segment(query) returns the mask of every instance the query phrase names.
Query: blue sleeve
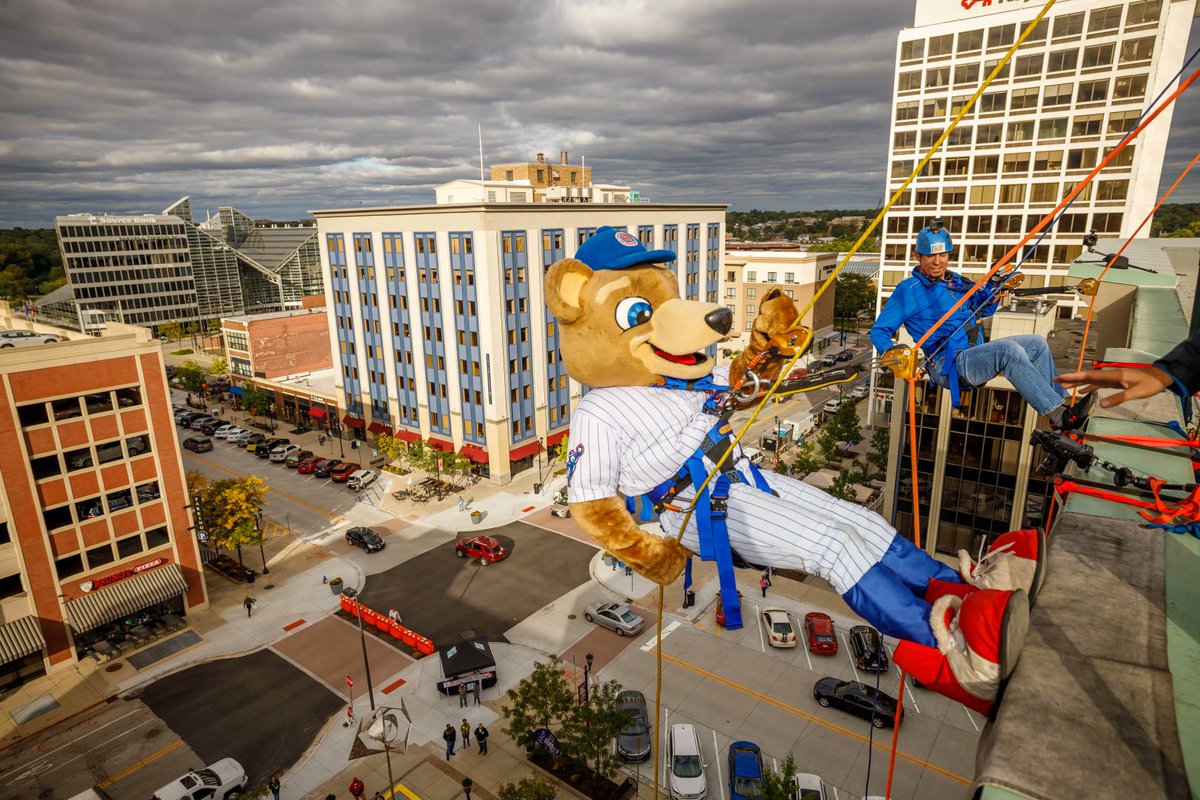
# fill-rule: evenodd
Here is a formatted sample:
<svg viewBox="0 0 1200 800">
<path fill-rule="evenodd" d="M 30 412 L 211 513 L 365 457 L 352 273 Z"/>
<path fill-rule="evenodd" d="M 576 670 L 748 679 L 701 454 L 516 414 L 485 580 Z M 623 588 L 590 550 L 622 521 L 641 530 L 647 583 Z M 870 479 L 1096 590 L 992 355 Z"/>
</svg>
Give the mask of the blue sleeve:
<svg viewBox="0 0 1200 800">
<path fill-rule="evenodd" d="M 968 304 L 974 311 L 977 318 L 989 317 L 996 312 L 1001 294 L 997 287 L 985 282 L 975 294 L 969 299 Z"/>
<path fill-rule="evenodd" d="M 881 354 L 893 345 L 893 338 L 909 316 L 908 303 L 909 293 L 905 282 L 901 282 L 884 305 L 870 332 L 870 339 L 877 352 Z"/>
<path fill-rule="evenodd" d="M 1200 331 L 1199 329 L 1165 356 L 1154 362 L 1154 366 L 1162 370 L 1172 377 L 1176 384 L 1171 390 L 1182 396 L 1189 396 L 1200 389 Z"/>
</svg>

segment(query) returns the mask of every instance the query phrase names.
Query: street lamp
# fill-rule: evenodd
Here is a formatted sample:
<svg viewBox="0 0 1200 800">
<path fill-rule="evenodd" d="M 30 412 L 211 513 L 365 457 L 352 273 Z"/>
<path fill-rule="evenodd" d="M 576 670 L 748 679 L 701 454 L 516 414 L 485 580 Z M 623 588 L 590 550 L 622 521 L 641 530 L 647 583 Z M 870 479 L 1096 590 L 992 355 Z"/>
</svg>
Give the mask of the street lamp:
<svg viewBox="0 0 1200 800">
<path fill-rule="evenodd" d="M 265 575 L 269 574 L 269 569 L 265 557 L 265 553 L 263 547 L 263 534 L 262 536 L 263 521 L 262 512 L 260 508 L 256 515 L 256 529 L 258 532 L 260 554 L 263 564 L 262 574 Z"/>
<path fill-rule="evenodd" d="M 585 696 L 584 700 L 585 704 L 590 704 L 590 676 L 594 658 L 593 654 L 589 652 L 585 656 L 585 679 L 584 686 Z"/>
<path fill-rule="evenodd" d="M 543 484 L 543 456 L 544 446 L 543 439 L 539 438 L 538 441 L 539 446 L 538 455 L 538 466 L 539 472 L 538 489 L 539 493 Z"/>
<path fill-rule="evenodd" d="M 371 711 L 375 711 L 375 705 L 373 695 L 373 688 L 365 640 L 365 633 L 362 616 L 362 605 L 356 592 L 354 599 L 356 606 L 362 653 L 368 689 L 368 694 Z"/>
</svg>

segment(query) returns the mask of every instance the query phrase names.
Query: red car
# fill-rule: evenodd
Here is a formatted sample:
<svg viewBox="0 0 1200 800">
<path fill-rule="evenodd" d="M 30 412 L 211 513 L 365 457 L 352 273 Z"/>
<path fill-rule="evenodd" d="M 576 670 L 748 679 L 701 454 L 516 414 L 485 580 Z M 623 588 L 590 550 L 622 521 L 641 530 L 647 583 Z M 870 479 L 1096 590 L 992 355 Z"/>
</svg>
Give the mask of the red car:
<svg viewBox="0 0 1200 800">
<path fill-rule="evenodd" d="M 789 373 L 786 380 L 798 380 L 807 377 L 809 374 L 809 369 L 801 367 L 803 368 L 798 368 Z"/>
<path fill-rule="evenodd" d="M 359 468 L 359 464 L 347 462 L 342 462 L 336 466 L 330 471 L 329 476 L 334 482 L 346 482 L 351 474 Z"/>
<path fill-rule="evenodd" d="M 834 631 L 833 621 L 827 614 L 820 612 L 809 612 L 804 619 L 804 627 L 810 651 L 815 654 L 822 654 L 835 655 L 838 651 L 838 641 Z"/>
<path fill-rule="evenodd" d="M 504 559 L 509 555 L 499 540 L 489 536 L 475 536 L 458 540 L 455 548 L 457 556 L 461 558 L 478 558 L 483 563 L 493 563 Z"/>
<path fill-rule="evenodd" d="M 315 466 L 325 459 L 318 457 L 313 457 L 302 460 L 297 466 L 297 472 L 303 474 L 311 474 Z"/>
</svg>

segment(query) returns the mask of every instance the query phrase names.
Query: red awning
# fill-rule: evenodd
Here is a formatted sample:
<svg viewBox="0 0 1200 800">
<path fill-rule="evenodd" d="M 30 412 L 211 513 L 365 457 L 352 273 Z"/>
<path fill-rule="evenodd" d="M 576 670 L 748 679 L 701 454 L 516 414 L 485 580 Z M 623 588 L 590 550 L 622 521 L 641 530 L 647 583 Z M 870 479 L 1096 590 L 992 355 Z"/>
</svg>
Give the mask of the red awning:
<svg viewBox="0 0 1200 800">
<path fill-rule="evenodd" d="M 408 443 L 421 442 L 422 438 L 419 432 L 410 431 L 401 427 L 402 428 L 397 428 L 394 435 L 396 439 Z"/>
<path fill-rule="evenodd" d="M 319 419 L 324 418 L 327 412 L 327 409 L 314 407 L 310 408 L 308 413 L 310 417 Z"/>
<path fill-rule="evenodd" d="M 569 428 L 567 428 L 547 436 L 546 441 L 547 448 L 557 446 L 569 433 Z"/>
<path fill-rule="evenodd" d="M 476 463 L 483 464 L 487 464 L 489 460 L 487 452 L 483 449 L 475 445 L 469 444 L 465 444 L 459 452 L 464 456 Z"/>
<path fill-rule="evenodd" d="M 365 427 L 366 423 L 364 419 L 347 414 L 342 420 L 342 424 L 352 428 L 358 428 L 360 429 Z"/>
<path fill-rule="evenodd" d="M 437 450 L 449 452 L 454 452 L 454 447 L 452 442 L 448 442 L 431 437 L 428 441 L 429 446 Z"/>
<path fill-rule="evenodd" d="M 534 455 L 544 448 L 539 440 L 534 440 L 530 442 L 512 449 L 509 456 L 510 461 L 516 461 Z"/>
<path fill-rule="evenodd" d="M 367 427 L 367 430 L 372 433 L 378 434 L 385 433 L 391 435 L 392 431 L 392 427 L 376 421 L 372 421 Z"/>
</svg>

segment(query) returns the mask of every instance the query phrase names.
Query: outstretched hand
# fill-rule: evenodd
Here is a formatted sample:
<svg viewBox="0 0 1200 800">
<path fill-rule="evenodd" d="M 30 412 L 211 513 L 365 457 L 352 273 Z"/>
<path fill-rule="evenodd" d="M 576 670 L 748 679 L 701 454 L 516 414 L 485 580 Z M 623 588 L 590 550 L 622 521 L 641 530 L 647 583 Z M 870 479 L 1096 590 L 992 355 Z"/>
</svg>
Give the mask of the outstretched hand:
<svg viewBox="0 0 1200 800">
<path fill-rule="evenodd" d="M 1087 394 L 1099 388 L 1119 388 L 1125 390 L 1100 400 L 1100 407 L 1111 408 L 1127 401 L 1149 397 L 1171 386 L 1172 378 L 1164 371 L 1152 366 L 1140 368 L 1120 368 L 1100 370 L 1087 370 L 1059 375 L 1054 380 L 1067 389 L 1080 388 L 1082 393 Z"/>
</svg>

